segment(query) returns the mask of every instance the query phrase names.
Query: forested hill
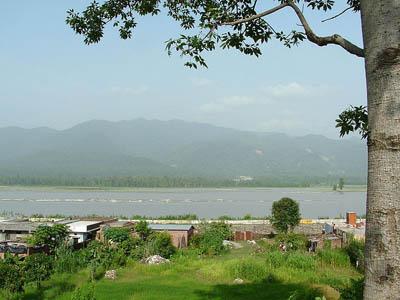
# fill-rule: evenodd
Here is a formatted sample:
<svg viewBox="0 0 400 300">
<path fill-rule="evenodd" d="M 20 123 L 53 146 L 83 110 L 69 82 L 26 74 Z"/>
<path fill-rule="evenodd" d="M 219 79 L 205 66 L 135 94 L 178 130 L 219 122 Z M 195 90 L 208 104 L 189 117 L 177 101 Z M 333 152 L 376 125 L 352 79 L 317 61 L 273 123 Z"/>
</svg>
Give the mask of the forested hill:
<svg viewBox="0 0 400 300">
<path fill-rule="evenodd" d="M 47 128 L 25 129 L 13 127 L 0 129 L 0 176 L 55 176 L 98 177 L 121 176 L 167 176 L 174 177 L 233 178 L 240 176 L 277 179 L 292 178 L 314 178 L 341 177 L 350 178 L 364 183 L 366 175 L 366 146 L 364 142 L 355 138 L 350 140 L 335 140 L 316 135 L 311 135 L 300 137 L 291 137 L 283 134 L 247 132 L 223 128 L 210 125 L 180 121 L 162 121 L 138 119 L 131 121 L 112 122 L 104 121 L 89 121 L 66 130 L 59 131 Z"/>
</svg>

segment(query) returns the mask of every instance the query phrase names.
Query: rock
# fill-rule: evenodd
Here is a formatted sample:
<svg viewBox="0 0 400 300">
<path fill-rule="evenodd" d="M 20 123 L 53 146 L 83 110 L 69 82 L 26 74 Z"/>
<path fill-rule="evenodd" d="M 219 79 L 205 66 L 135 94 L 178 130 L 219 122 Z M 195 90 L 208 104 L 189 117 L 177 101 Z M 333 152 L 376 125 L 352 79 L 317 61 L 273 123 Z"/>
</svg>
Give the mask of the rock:
<svg viewBox="0 0 400 300">
<path fill-rule="evenodd" d="M 240 278 L 236 278 L 233 282 L 235 284 L 243 284 L 244 281 Z"/>
<path fill-rule="evenodd" d="M 238 249 L 243 247 L 242 245 L 236 242 L 231 241 L 227 240 L 224 240 L 223 243 L 224 246 L 227 247 L 231 248 L 232 249 Z"/>
<path fill-rule="evenodd" d="M 106 270 L 104 277 L 107 279 L 115 280 L 117 276 L 116 270 L 108 270 L 107 272 Z"/>
<path fill-rule="evenodd" d="M 156 265 L 165 263 L 169 263 L 170 262 L 169 260 L 162 257 L 158 255 L 154 255 L 144 259 L 143 261 L 145 264 L 154 265 L 154 264 Z"/>
<path fill-rule="evenodd" d="M 247 243 L 251 245 L 256 245 L 257 244 L 255 240 L 247 240 Z"/>
</svg>

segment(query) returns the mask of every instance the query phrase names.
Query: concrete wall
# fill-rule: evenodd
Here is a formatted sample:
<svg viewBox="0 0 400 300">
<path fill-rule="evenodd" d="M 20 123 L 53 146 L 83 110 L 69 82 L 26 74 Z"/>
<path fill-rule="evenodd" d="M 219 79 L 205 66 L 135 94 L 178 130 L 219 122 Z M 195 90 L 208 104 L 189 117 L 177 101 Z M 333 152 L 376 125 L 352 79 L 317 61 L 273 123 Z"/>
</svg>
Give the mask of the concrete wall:
<svg viewBox="0 0 400 300">
<path fill-rule="evenodd" d="M 257 234 L 264 235 L 270 234 L 271 232 L 276 233 L 276 231 L 271 224 L 232 224 L 232 230 L 235 231 L 251 231 Z M 295 228 L 294 232 L 299 233 L 301 233 L 307 235 L 316 235 L 321 233 L 322 232 L 323 224 L 301 224 Z"/>
</svg>

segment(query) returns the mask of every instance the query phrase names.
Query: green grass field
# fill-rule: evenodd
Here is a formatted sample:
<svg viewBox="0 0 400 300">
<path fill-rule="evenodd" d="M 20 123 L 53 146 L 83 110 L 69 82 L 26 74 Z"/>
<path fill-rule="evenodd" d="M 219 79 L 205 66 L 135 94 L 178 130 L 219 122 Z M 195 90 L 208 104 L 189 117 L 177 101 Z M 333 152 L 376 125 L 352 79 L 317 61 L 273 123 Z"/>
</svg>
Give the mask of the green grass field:
<svg viewBox="0 0 400 300">
<path fill-rule="evenodd" d="M 356 279 L 362 276 L 350 264 L 348 257 L 341 251 L 327 250 L 322 253 L 313 255 L 303 252 L 281 253 L 277 251 L 271 251 L 266 244 L 257 249 L 245 243 L 243 248 L 232 250 L 228 253 L 217 257 L 205 258 L 200 258 L 191 251 L 178 253 L 168 265 L 150 266 L 135 262 L 130 262 L 126 267 L 117 270 L 117 279 L 114 281 L 102 278 L 94 283 L 95 299 L 102 300 L 116 299 L 143 300 L 178 299 L 186 300 L 197 299 L 224 299 L 228 300 L 243 299 L 271 299 L 275 300 L 284 299 L 313 299 L 317 296 L 325 295 L 326 299 L 339 299 L 339 293 L 334 288 L 345 287 L 350 283 L 350 279 Z M 70 300 L 76 288 L 81 286 L 82 290 L 89 286 L 89 270 L 83 270 L 76 274 L 56 274 L 49 280 L 43 283 L 40 288 L 33 287 L 27 288 L 22 298 L 35 300 L 56 299 Z M 244 284 L 234 284 L 234 278 L 242 278 Z"/>
</svg>

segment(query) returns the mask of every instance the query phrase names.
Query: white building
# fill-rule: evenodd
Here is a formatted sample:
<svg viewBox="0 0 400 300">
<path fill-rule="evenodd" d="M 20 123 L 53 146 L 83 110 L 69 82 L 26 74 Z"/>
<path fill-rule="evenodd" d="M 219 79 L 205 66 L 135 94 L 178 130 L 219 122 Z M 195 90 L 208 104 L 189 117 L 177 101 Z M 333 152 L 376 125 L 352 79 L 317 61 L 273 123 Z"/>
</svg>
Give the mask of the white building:
<svg viewBox="0 0 400 300">
<path fill-rule="evenodd" d="M 76 221 L 66 224 L 68 227 L 70 231 L 70 237 L 73 241 L 74 244 L 79 243 L 81 243 L 89 239 L 94 239 L 97 231 L 100 229 L 100 225 L 103 224 L 103 221 Z"/>
</svg>

